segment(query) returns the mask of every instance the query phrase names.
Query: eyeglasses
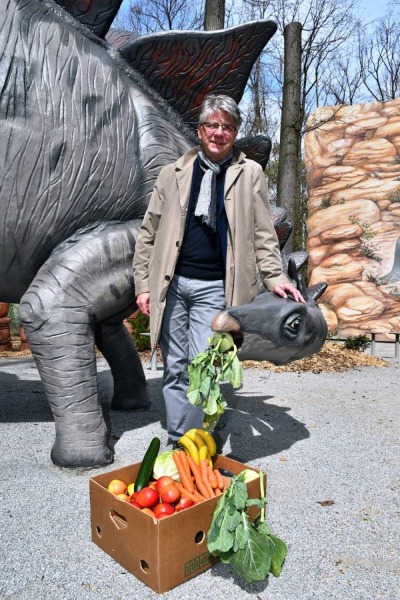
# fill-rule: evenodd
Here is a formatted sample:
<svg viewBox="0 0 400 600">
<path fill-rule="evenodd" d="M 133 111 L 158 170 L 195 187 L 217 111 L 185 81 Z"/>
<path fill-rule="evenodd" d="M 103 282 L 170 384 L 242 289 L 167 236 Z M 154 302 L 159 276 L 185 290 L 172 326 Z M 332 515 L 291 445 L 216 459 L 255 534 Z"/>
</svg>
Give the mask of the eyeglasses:
<svg viewBox="0 0 400 600">
<path fill-rule="evenodd" d="M 232 125 L 228 124 L 222 124 L 215 122 L 204 122 L 199 125 L 201 125 L 205 127 L 207 133 L 213 133 L 217 131 L 220 127 L 222 128 L 222 132 L 226 134 L 232 134 L 236 131 L 236 127 Z"/>
</svg>

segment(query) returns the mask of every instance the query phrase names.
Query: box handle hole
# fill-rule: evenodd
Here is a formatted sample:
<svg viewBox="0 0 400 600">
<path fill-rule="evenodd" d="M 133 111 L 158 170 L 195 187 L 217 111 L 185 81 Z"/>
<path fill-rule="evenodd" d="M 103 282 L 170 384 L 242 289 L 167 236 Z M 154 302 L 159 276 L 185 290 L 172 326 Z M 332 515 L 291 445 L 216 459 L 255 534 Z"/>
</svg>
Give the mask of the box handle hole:
<svg viewBox="0 0 400 600">
<path fill-rule="evenodd" d="M 145 560 L 141 559 L 140 562 L 140 566 L 143 572 L 148 573 L 149 571 L 149 566 L 147 562 Z"/>
<path fill-rule="evenodd" d="M 204 531 L 198 531 L 195 536 L 194 540 L 196 544 L 198 544 L 202 543 L 205 537 L 205 535 Z"/>
<path fill-rule="evenodd" d="M 100 537 L 101 539 L 102 535 L 102 532 L 100 526 L 97 525 L 96 528 L 96 532 L 99 538 Z"/>
<path fill-rule="evenodd" d="M 112 520 L 117 529 L 122 529 L 127 527 L 128 525 L 127 520 L 125 517 L 113 510 L 111 510 L 110 513 L 111 520 Z"/>
</svg>

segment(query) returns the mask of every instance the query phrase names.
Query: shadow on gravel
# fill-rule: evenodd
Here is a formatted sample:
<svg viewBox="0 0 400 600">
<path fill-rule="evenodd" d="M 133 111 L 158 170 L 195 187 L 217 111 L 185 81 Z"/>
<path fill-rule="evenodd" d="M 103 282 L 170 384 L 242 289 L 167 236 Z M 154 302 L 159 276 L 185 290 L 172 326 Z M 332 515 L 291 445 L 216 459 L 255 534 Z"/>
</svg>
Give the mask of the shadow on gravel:
<svg viewBox="0 0 400 600">
<path fill-rule="evenodd" d="M 40 379 L 36 380 L 26 380 L 20 379 L 17 375 L 3 371 L 0 374 L 0 422 L 16 423 L 43 422 L 48 422 L 53 420 L 52 414 Z"/>
<path fill-rule="evenodd" d="M 247 583 L 243 578 L 236 574 L 233 568 L 229 565 L 220 562 L 215 564 L 214 564 L 210 572 L 211 577 L 219 577 L 225 579 L 227 586 L 236 586 L 254 597 L 256 600 L 260 598 L 259 594 L 265 591 L 268 587 L 269 581 L 269 577 L 273 577 L 271 575 L 265 580 L 251 584 Z"/>
<path fill-rule="evenodd" d="M 36 423 L 53 421 L 53 417 L 42 382 L 34 365 L 35 379 L 22 379 L 16 374 L 0 370 L 0 422 L 7 423 Z M 159 401 L 157 390 L 161 388 L 161 378 L 148 381 L 148 392 L 149 398 L 152 402 L 150 409 L 146 411 L 111 411 L 110 406 L 112 395 L 112 378 L 109 370 L 105 370 L 98 373 L 98 392 L 104 418 L 111 436 L 110 446 L 115 445 L 115 438 L 121 437 L 125 431 L 129 431 L 146 425 L 164 418 L 163 401 Z"/>
<path fill-rule="evenodd" d="M 303 423 L 295 419 L 289 414 L 290 407 L 284 407 L 269 403 L 273 396 L 259 395 L 253 395 L 249 396 L 228 390 L 223 391 L 229 407 L 220 421 L 220 426 L 215 433 L 218 447 L 222 447 L 229 439 L 231 450 L 228 456 L 246 463 L 256 459 L 276 454 L 291 447 L 295 443 L 310 437 L 309 431 Z"/>
<path fill-rule="evenodd" d="M 102 404 L 103 413 L 108 429 L 111 433 L 111 437 L 109 444 L 112 449 L 125 432 L 140 428 L 155 422 L 161 421 L 165 429 L 164 404 L 161 389 L 161 377 L 147 381 L 147 392 L 151 405 L 148 410 L 110 410 L 110 401 L 106 404 Z"/>
</svg>

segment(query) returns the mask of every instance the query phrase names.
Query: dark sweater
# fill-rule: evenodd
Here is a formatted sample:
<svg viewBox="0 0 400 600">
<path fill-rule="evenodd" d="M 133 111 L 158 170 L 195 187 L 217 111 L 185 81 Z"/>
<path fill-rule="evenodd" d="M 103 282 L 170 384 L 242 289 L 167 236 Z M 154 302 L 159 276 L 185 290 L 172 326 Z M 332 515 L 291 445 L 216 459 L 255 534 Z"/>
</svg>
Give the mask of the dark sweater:
<svg viewBox="0 0 400 600">
<path fill-rule="evenodd" d="M 201 217 L 195 217 L 194 213 L 204 172 L 199 166 L 197 158 L 194 165 L 191 194 L 189 204 L 184 237 L 175 273 L 190 278 L 205 280 L 216 280 L 225 278 L 225 268 L 227 229 L 227 220 L 224 205 L 224 194 L 225 168 L 217 177 L 217 228 L 215 232 L 201 221 Z"/>
</svg>

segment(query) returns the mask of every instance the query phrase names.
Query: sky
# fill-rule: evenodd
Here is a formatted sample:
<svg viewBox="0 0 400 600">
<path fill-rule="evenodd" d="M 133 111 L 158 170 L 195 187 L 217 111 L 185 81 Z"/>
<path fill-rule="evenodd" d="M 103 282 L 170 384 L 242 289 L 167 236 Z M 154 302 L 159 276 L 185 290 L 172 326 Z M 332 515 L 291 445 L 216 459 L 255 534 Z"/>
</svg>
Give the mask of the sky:
<svg viewBox="0 0 400 600">
<path fill-rule="evenodd" d="M 363 9 L 364 13 L 365 20 L 373 20 L 384 16 L 386 8 L 387 2 L 386 0 L 359 0 L 359 6 Z"/>
<path fill-rule="evenodd" d="M 363 9 L 364 13 L 365 21 L 373 20 L 383 16 L 385 12 L 385 9 L 387 4 L 387 0 L 358 0 L 359 7 Z M 131 0 L 123 0 L 121 7 L 123 10 L 129 7 Z"/>
</svg>

